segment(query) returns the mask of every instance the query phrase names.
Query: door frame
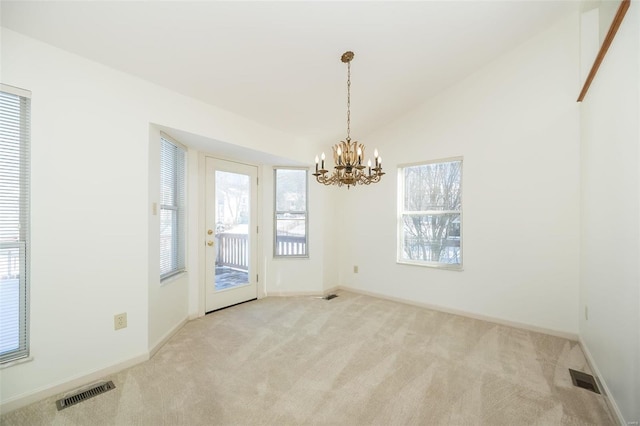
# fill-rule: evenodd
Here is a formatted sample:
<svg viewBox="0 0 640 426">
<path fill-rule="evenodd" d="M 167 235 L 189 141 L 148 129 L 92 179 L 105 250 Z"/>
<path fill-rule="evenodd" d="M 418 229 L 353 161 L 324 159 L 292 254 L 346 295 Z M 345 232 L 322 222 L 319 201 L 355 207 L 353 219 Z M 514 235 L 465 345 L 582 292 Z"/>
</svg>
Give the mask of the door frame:
<svg viewBox="0 0 640 426">
<path fill-rule="evenodd" d="M 264 265 L 263 258 L 264 243 L 263 236 L 265 234 L 263 224 L 263 199 L 262 182 L 263 166 L 249 162 L 207 152 L 199 152 L 198 160 L 198 235 L 196 243 L 198 248 L 197 252 L 199 277 L 198 282 L 198 315 L 203 317 L 206 313 L 206 211 L 206 157 L 256 167 L 258 179 L 257 192 L 256 196 L 257 200 L 256 210 L 258 231 L 256 241 L 256 268 L 259 278 L 257 284 L 257 298 L 261 299 L 265 297 L 264 286 L 265 278 L 263 272 Z"/>
</svg>

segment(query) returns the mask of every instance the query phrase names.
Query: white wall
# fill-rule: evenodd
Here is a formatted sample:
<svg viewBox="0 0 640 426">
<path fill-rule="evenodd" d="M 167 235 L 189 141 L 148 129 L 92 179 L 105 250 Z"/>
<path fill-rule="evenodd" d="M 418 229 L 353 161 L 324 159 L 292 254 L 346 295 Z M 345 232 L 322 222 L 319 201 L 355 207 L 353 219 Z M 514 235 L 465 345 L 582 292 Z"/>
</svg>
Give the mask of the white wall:
<svg viewBox="0 0 640 426">
<path fill-rule="evenodd" d="M 640 68 L 638 63 L 640 56 L 640 3 L 633 1 L 581 107 L 581 161 L 582 165 L 580 287 L 580 335 L 626 422 L 640 421 L 640 176 L 638 171 L 640 167 Z M 588 307 L 588 321 L 585 316 L 585 307 Z"/>
<path fill-rule="evenodd" d="M 309 173 L 308 197 L 309 221 L 308 258 L 273 258 L 274 227 L 274 169 L 275 165 L 264 165 L 261 180 L 263 203 L 263 231 L 261 231 L 264 242 L 263 258 L 261 275 L 265 280 L 260 284 L 266 295 L 302 295 L 321 294 L 323 290 L 323 240 L 322 236 L 325 232 L 325 227 L 322 215 L 317 215 L 324 207 L 327 193 L 312 180 L 313 176 Z M 307 158 L 313 160 L 312 155 Z"/>
<path fill-rule="evenodd" d="M 1 42 L 2 82 L 32 91 L 32 232 L 30 341 L 33 360 L 0 370 L 0 400 L 5 407 L 46 390 L 115 365 L 144 359 L 151 348 L 193 309 L 193 295 L 188 295 L 186 281 L 178 280 L 160 288 L 157 273 L 156 217 L 151 216 L 151 203 L 157 195 L 152 192 L 159 174 L 153 170 L 157 134 L 151 123 L 188 131 L 211 139 L 302 161 L 312 157 L 313 150 L 288 135 L 44 44 L 3 28 Z M 128 328 L 115 332 L 113 328 L 113 314 L 128 313 Z M 190 188 L 196 186 L 191 175 Z"/>
<path fill-rule="evenodd" d="M 589 302 L 590 320 L 580 322 L 580 332 L 627 418 L 632 418 L 640 375 L 638 364 L 640 293 L 638 289 L 639 232 L 638 68 L 621 64 L 638 47 L 637 6 L 635 2 L 617 40 L 610 53 L 620 64 L 600 73 L 582 109 L 583 139 L 583 211 L 580 215 L 580 114 L 575 100 L 579 91 L 578 16 L 565 19 L 374 134 L 359 139 L 370 149 L 381 149 L 387 174 L 381 184 L 349 190 L 323 187 L 310 180 L 310 260 L 272 260 L 272 165 L 263 163 L 262 260 L 267 294 L 319 292 L 339 285 L 570 334 L 577 333 L 579 312 Z M 33 361 L 0 370 L 0 401 L 7 406 L 21 398 L 126 361 L 143 359 L 152 347 L 188 315 L 198 315 L 199 282 L 196 257 L 189 258 L 190 274 L 161 287 L 157 275 L 157 218 L 150 214 L 158 179 L 154 123 L 302 162 L 310 160 L 317 150 L 285 134 L 3 29 L 1 35 L 2 82 L 32 90 L 33 207 L 31 333 Z M 464 272 L 446 271 L 395 264 L 397 164 L 464 155 Z M 632 123 L 614 131 L 606 113 L 609 109 L 621 110 Z M 623 209 L 605 231 L 601 221 L 610 210 L 612 195 Z M 113 332 L 113 314 L 128 312 L 129 328 Z M 215 144 L 189 151 L 190 167 L 197 163 L 199 151 L 213 153 Z M 198 171 L 190 168 L 189 195 L 199 192 Z M 621 245 L 623 254 L 601 253 L 600 243 Z M 197 214 L 190 212 L 189 236 L 198 235 Z M 626 82 L 635 86 L 635 100 L 617 86 Z M 622 374 L 622 365 L 634 367 L 636 376 Z M 578 310 L 579 270 L 581 275 L 582 304 Z M 197 210 L 201 200 L 191 198 L 189 206 Z M 580 217 L 584 236 L 580 245 Z M 621 71 L 623 79 L 611 77 Z"/>
<path fill-rule="evenodd" d="M 379 131 L 359 139 L 371 150 L 378 146 L 388 175 L 377 185 L 344 192 L 341 225 L 341 244 L 341 283 L 349 287 L 421 303 L 575 335 L 578 330 L 577 312 L 578 308 L 579 188 L 579 113 L 577 104 L 579 63 L 578 16 L 573 15 L 533 38 Z M 423 267 L 396 264 L 396 204 L 398 164 L 437 159 L 463 155 L 463 221 L 464 271 L 439 270 Z M 353 265 L 358 265 L 360 272 L 353 274 Z"/>
</svg>

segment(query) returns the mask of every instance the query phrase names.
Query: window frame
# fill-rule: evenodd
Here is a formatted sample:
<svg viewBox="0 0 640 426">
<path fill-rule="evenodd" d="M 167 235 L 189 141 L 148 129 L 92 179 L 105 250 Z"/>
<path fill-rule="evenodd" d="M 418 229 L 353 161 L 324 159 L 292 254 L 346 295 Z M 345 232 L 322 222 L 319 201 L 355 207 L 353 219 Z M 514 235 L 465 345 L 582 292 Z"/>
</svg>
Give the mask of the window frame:
<svg viewBox="0 0 640 426">
<path fill-rule="evenodd" d="M 23 104 L 21 100 L 19 124 L 21 129 L 20 135 L 19 158 L 21 165 L 21 170 L 19 174 L 19 189 L 25 201 L 19 203 L 19 220 L 20 227 L 18 241 L 13 243 L 6 242 L 8 246 L 17 245 L 19 252 L 20 276 L 18 286 L 19 307 L 18 334 L 18 348 L 4 353 L 0 355 L 0 368 L 11 366 L 16 362 L 30 359 L 30 271 L 31 249 L 31 111 L 31 91 L 3 84 L 0 84 L 0 92 L 10 95 L 19 97 L 27 101 Z M 25 222 L 20 220 L 25 218 Z"/>
<path fill-rule="evenodd" d="M 160 269 L 160 282 L 163 283 L 167 282 L 176 276 L 185 272 L 187 263 L 186 256 L 186 215 L 187 193 L 186 187 L 187 173 L 187 148 L 183 145 L 162 131 L 160 134 L 160 167 L 159 220 L 159 230 L 161 233 L 162 215 L 163 210 L 175 212 L 175 232 L 176 238 L 172 240 L 172 250 L 175 254 L 175 267 L 163 274 Z M 175 196 L 174 204 L 169 205 L 162 204 L 163 199 L 162 194 L 163 171 L 161 166 L 162 160 L 162 147 L 164 141 L 176 148 L 176 155 L 174 159 L 173 169 L 177 172 L 171 182 L 174 186 Z M 177 176 L 180 169 L 179 161 L 182 161 L 182 176 Z M 162 260 L 162 253 L 160 244 L 160 260 Z M 159 243 L 161 244 L 161 234 L 159 234 L 160 239 Z M 182 206 L 178 203 L 182 199 Z"/>
<path fill-rule="evenodd" d="M 463 179 L 464 169 L 464 163 L 462 155 L 461 156 L 450 157 L 398 165 L 398 175 L 397 224 L 396 229 L 397 233 L 396 244 L 397 248 L 396 259 L 396 263 L 401 264 L 427 267 L 431 268 L 458 271 L 463 271 L 464 254 L 463 245 L 464 238 L 463 213 L 464 209 L 463 205 L 464 191 Z M 404 174 L 404 170 L 410 167 L 423 166 L 441 163 L 450 163 L 453 162 L 460 162 L 460 176 L 459 180 L 460 192 L 460 210 L 440 210 L 410 211 L 410 214 L 436 215 L 459 214 L 460 220 L 460 247 L 459 252 L 460 262 L 456 264 L 452 264 L 440 262 L 417 260 L 403 259 L 404 234 L 403 230 L 404 226 L 403 216 L 409 214 L 404 209 L 405 183 Z"/>
<path fill-rule="evenodd" d="M 309 168 L 303 167 L 275 166 L 273 169 L 273 250 L 273 259 L 309 259 Z M 297 255 L 277 254 L 277 234 L 278 214 L 281 213 L 304 214 L 305 220 L 305 254 L 301 255 Z M 277 191 L 278 187 L 277 182 L 278 170 L 299 170 L 305 172 L 305 211 L 283 210 L 277 210 Z"/>
</svg>

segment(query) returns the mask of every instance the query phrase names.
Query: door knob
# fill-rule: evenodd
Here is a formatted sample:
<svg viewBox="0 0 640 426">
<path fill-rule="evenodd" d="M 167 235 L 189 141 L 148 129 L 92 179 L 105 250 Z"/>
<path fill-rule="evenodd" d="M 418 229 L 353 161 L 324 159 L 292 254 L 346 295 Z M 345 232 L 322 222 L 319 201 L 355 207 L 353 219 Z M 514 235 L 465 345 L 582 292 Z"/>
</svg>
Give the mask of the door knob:
<svg viewBox="0 0 640 426">
<path fill-rule="evenodd" d="M 209 246 L 213 246 L 214 242 L 213 244 L 213 241 L 208 241 L 207 244 Z"/>
<path fill-rule="evenodd" d="M 212 235 L 213 233 L 213 232 L 210 228 L 207 232 L 208 235 Z"/>
</svg>

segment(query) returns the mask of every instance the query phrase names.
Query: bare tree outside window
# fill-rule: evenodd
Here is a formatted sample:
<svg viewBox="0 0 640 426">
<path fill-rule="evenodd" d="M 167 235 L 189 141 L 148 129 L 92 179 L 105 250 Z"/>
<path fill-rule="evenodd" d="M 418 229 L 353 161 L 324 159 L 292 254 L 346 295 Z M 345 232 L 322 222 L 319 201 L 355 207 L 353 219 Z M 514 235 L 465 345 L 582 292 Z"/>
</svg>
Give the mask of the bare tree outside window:
<svg viewBox="0 0 640 426">
<path fill-rule="evenodd" d="M 247 224 L 249 220 L 249 181 L 246 175 L 221 171 L 216 171 L 216 178 L 217 220 L 220 222 L 216 225 L 223 231 L 228 230 L 240 224 Z"/>
<path fill-rule="evenodd" d="M 408 166 L 399 169 L 402 195 L 400 210 L 398 261 L 436 266 L 461 267 L 462 263 L 461 240 L 462 188 L 461 182 L 462 170 L 462 159 L 455 159 Z"/>
</svg>

